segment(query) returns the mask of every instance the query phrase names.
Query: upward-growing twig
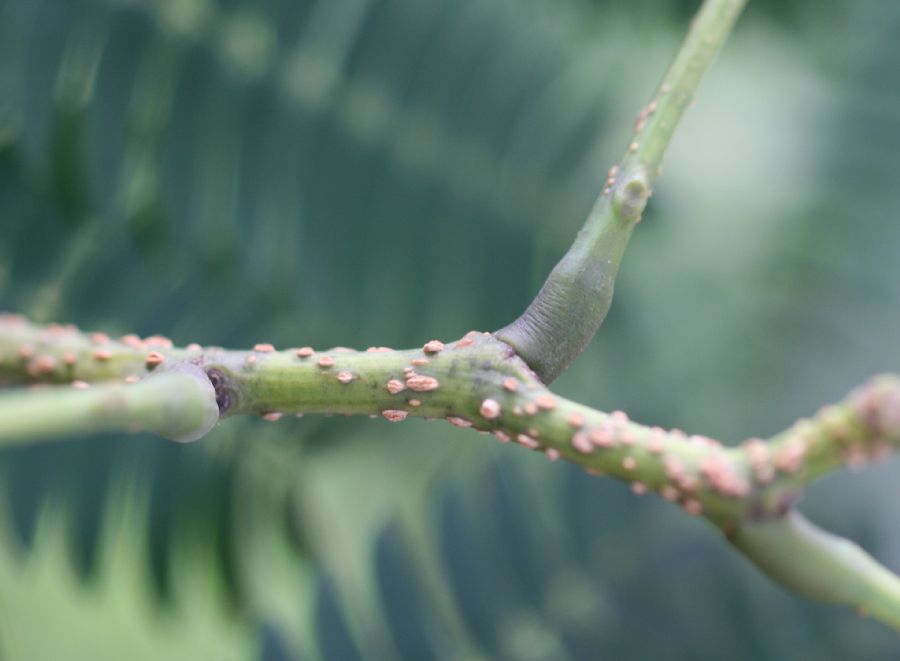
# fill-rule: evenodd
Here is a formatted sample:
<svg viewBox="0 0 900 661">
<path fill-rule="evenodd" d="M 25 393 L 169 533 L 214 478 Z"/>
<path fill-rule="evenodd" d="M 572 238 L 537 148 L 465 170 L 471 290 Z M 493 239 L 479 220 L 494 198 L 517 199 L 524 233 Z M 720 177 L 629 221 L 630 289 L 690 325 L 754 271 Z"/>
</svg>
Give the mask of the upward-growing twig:
<svg viewBox="0 0 900 661">
<path fill-rule="evenodd" d="M 379 415 L 394 423 L 411 416 L 443 419 L 543 453 L 550 460 L 564 459 L 629 482 L 636 493 L 653 492 L 716 525 L 737 548 L 773 578 L 811 598 L 851 606 L 900 629 L 900 580 L 853 544 L 816 529 L 792 508 L 804 486 L 821 474 L 900 447 L 900 378 L 883 376 L 769 441 L 751 440 L 730 449 L 711 439 L 633 423 L 623 412 L 603 413 L 553 395 L 544 385 L 564 369 L 592 337 L 608 309 L 615 274 L 626 243 L 650 196 L 650 187 L 674 127 L 744 3 L 740 0 L 706 0 L 654 101 L 640 114 L 635 138 L 575 242 L 523 317 L 496 334 L 472 332 L 449 346 L 434 340 L 415 350 L 401 351 L 375 347 L 361 353 L 339 348 L 323 352 L 304 347 L 279 351 L 263 343 L 246 352 L 194 345 L 178 349 L 164 338 L 127 336 L 114 340 L 101 333 L 85 334 L 69 326 L 36 326 L 15 315 L 0 315 L 0 383 L 41 384 L 38 391 L 14 389 L 0 395 L 0 443 L 16 443 L 52 435 L 104 430 L 136 431 L 139 427 L 183 441 L 197 438 L 223 417 L 250 412 L 274 421 L 284 414 L 314 412 Z"/>
<path fill-rule="evenodd" d="M 714 0 L 703 3 L 684 42 L 651 101 L 639 113 L 632 139 L 620 164 L 610 170 L 603 191 L 573 244 L 550 274 L 538 294 L 522 315 L 497 333 L 498 337 L 512 346 L 546 384 L 555 380 L 587 346 L 604 320 L 611 304 L 616 274 L 633 229 L 639 221 L 652 192 L 652 184 L 658 175 L 663 156 L 679 120 L 692 99 L 701 79 L 718 52 L 745 4 L 745 0 Z"/>
</svg>

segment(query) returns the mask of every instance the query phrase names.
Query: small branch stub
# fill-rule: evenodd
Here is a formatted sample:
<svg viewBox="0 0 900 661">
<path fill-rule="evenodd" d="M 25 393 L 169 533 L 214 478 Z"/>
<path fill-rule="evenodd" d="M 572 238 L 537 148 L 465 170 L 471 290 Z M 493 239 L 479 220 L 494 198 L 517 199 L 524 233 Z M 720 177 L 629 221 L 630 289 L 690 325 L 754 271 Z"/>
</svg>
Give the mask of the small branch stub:
<svg viewBox="0 0 900 661">
<path fill-rule="evenodd" d="M 645 170 L 641 167 L 637 167 L 613 188 L 613 204 L 617 217 L 623 222 L 630 224 L 639 222 L 651 195 L 649 180 Z"/>
</svg>

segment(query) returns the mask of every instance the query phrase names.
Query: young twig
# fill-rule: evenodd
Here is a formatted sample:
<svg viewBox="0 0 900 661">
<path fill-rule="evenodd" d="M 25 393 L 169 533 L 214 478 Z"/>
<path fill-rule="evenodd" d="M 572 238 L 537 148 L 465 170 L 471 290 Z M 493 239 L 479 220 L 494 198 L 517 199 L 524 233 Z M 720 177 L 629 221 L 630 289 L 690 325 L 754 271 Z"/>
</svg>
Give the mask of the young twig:
<svg viewBox="0 0 900 661">
<path fill-rule="evenodd" d="M 550 274 L 536 297 L 520 317 L 496 333 L 498 337 L 511 345 L 547 385 L 556 379 L 587 346 L 604 320 L 611 304 L 616 274 L 629 239 L 652 193 L 652 185 L 659 174 L 662 159 L 676 127 L 689 104 L 704 74 L 720 49 L 745 4 L 745 0 L 706 0 L 693 20 L 690 31 L 652 99 L 638 114 L 634 134 L 619 165 L 610 169 L 602 192 L 573 244 Z"/>
</svg>

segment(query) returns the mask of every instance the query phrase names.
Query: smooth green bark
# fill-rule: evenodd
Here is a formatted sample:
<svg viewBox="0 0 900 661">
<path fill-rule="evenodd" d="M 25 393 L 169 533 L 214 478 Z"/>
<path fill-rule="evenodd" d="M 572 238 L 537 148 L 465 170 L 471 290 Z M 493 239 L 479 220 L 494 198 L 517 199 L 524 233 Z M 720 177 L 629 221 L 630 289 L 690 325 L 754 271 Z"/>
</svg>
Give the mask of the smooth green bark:
<svg viewBox="0 0 900 661">
<path fill-rule="evenodd" d="M 612 302 L 615 279 L 629 239 L 647 204 L 665 152 L 676 127 L 689 104 L 703 76 L 726 39 L 745 4 L 745 0 L 706 0 L 696 16 L 687 36 L 652 100 L 639 114 L 632 139 L 620 164 L 610 170 L 606 186 L 573 244 L 550 274 L 536 297 L 520 317 L 496 333 L 497 337 L 511 345 L 545 383 L 550 384 L 583 352 L 603 322 Z"/>
<path fill-rule="evenodd" d="M 900 578 L 876 561 L 855 543 L 822 530 L 811 523 L 798 512 L 793 511 L 784 517 L 756 524 L 747 524 L 729 539 L 732 544 L 768 575 L 799 594 L 817 601 L 856 608 L 862 616 L 871 616 L 900 631 Z"/>
<path fill-rule="evenodd" d="M 207 434 L 219 419 L 213 388 L 203 372 L 193 368 L 152 375 L 136 383 L 105 383 L 74 388 L 70 386 L 35 386 L 30 390 L 16 389 L 0 393 L 0 445 L 16 444 L 103 432 L 125 431 L 132 432 L 147 431 L 175 441 L 194 441 Z"/>
</svg>

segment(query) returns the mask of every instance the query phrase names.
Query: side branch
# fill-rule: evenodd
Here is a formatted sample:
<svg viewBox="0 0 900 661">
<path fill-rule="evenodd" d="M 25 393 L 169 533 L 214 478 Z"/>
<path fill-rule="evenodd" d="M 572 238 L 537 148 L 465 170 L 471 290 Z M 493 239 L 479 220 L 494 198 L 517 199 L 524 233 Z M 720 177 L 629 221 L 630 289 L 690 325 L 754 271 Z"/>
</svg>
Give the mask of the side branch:
<svg viewBox="0 0 900 661">
<path fill-rule="evenodd" d="M 219 416 L 213 388 L 203 371 L 198 368 L 188 365 L 163 373 L 155 374 L 135 383 L 108 383 L 92 386 L 84 382 L 76 382 L 76 387 L 48 385 L 33 386 L 30 390 L 19 388 L 0 393 L 0 446 L 67 436 L 116 431 L 140 432 L 144 430 L 174 441 L 193 441 L 205 436 L 217 422 Z"/>
<path fill-rule="evenodd" d="M 611 169 L 604 189 L 572 246 L 550 274 L 537 296 L 519 318 L 495 334 L 514 349 L 546 384 L 555 380 L 588 345 L 605 318 L 612 300 L 615 278 L 630 236 L 648 201 L 666 149 L 677 125 L 707 69 L 718 52 L 745 4 L 745 0 L 706 0 L 691 24 L 690 31 L 652 100 L 638 115 L 634 135 L 620 164 Z"/>
<path fill-rule="evenodd" d="M 855 543 L 822 530 L 804 518 L 799 512 L 791 511 L 786 516 L 759 523 L 749 523 L 730 536 L 729 541 L 765 573 L 801 595 L 817 601 L 855 608 L 861 616 L 871 616 L 900 631 L 900 578 L 875 560 Z"/>
</svg>

